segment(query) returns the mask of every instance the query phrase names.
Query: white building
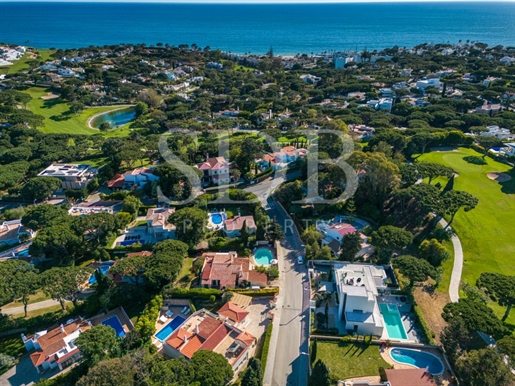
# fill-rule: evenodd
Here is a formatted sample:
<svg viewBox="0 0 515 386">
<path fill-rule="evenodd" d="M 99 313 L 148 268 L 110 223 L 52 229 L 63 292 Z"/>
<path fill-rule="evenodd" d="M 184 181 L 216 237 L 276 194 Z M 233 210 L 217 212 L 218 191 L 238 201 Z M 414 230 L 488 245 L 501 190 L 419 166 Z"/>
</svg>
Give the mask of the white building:
<svg viewBox="0 0 515 386">
<path fill-rule="evenodd" d="M 208 157 L 205 161 L 196 165 L 199 170 L 203 172 L 202 181 L 204 185 L 214 184 L 215 185 L 221 185 L 230 183 L 229 164 L 224 157 Z"/>
<path fill-rule="evenodd" d="M 20 243 L 24 237 L 29 239 L 34 237 L 34 232 L 30 229 L 23 226 L 20 219 L 15 220 L 5 221 L 0 224 L 0 246 L 8 245 L 12 245 Z"/>
<path fill-rule="evenodd" d="M 318 83 L 321 79 L 321 77 L 319 77 L 309 74 L 305 74 L 307 75 L 301 75 L 300 77 L 303 81 L 304 82 L 310 84 L 314 84 Z"/>
<path fill-rule="evenodd" d="M 418 88 L 422 90 L 424 90 L 428 87 L 433 87 L 439 89 L 441 88 L 441 83 L 439 79 L 437 78 L 431 78 L 433 79 L 418 80 L 416 84 L 416 88 Z"/>
<path fill-rule="evenodd" d="M 158 242 L 167 239 L 175 239 L 176 235 L 175 236 L 176 226 L 168 222 L 168 218 L 175 212 L 175 208 L 149 208 L 147 212 L 146 218 L 147 224 L 147 232 L 152 235 L 156 242 Z"/>
<path fill-rule="evenodd" d="M 384 328 L 384 324 L 377 301 L 377 296 L 386 289 L 386 284 L 387 276 L 384 267 L 366 264 L 359 264 L 337 263 L 334 268 L 336 286 L 339 299 L 339 307 L 338 314 L 341 319 L 345 321 L 346 329 L 355 333 L 369 335 L 382 336 Z"/>
<path fill-rule="evenodd" d="M 77 76 L 77 74 L 74 70 L 67 68 L 59 68 L 58 71 L 58 75 L 65 77 L 73 77 Z"/>
<path fill-rule="evenodd" d="M 511 133 L 509 129 L 503 128 L 498 127 L 500 126 L 494 125 L 490 125 L 492 126 L 487 126 L 488 131 L 482 132 L 479 134 L 482 136 L 492 137 L 496 137 L 502 140 L 507 140 L 514 139 L 515 135 Z"/>
<path fill-rule="evenodd" d="M 90 165 L 80 164 L 74 164 L 54 163 L 38 174 L 38 177 L 54 177 L 60 179 L 62 182 L 62 189 L 84 189 L 94 179 L 97 174 L 97 169 L 91 168 Z"/>
</svg>

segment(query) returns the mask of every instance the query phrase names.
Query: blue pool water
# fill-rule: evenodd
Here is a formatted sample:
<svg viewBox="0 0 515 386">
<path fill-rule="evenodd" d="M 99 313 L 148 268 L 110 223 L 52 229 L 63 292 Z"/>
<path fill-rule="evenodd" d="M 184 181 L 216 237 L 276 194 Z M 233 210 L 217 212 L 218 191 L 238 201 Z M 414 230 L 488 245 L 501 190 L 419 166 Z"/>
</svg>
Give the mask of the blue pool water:
<svg viewBox="0 0 515 386">
<path fill-rule="evenodd" d="M 395 304 L 385 303 L 378 304 L 379 305 L 385 324 L 389 338 L 394 339 L 407 339 L 407 334 L 404 327 L 398 308 Z"/>
<path fill-rule="evenodd" d="M 129 246 L 133 244 L 138 243 L 145 244 L 145 240 L 143 239 L 139 239 L 141 240 L 136 240 L 124 241 L 120 242 L 120 245 L 123 246 Z"/>
<path fill-rule="evenodd" d="M 214 213 L 210 215 L 211 217 L 211 222 L 216 225 L 218 225 L 222 224 L 223 220 L 222 214 L 218 213 Z"/>
<path fill-rule="evenodd" d="M 155 335 L 157 339 L 161 340 L 159 341 L 164 341 L 180 326 L 186 319 L 178 315 L 169 323 Z"/>
<path fill-rule="evenodd" d="M 102 265 L 96 270 L 101 270 L 99 271 L 103 274 L 101 275 L 105 275 L 111 267 L 111 265 L 109 265 L 105 264 L 107 265 Z M 89 283 L 90 285 L 98 283 L 97 282 L 97 281 L 94 273 L 90 276 Z"/>
<path fill-rule="evenodd" d="M 441 360 L 434 355 L 423 351 L 401 348 L 395 348 L 390 351 L 390 355 L 396 362 L 412 365 L 419 368 L 424 368 L 428 367 L 431 374 L 436 375 L 442 374 L 444 370 L 444 366 Z"/>
<path fill-rule="evenodd" d="M 25 249 L 20 251 L 15 255 L 19 257 L 24 257 L 29 256 L 29 250 L 27 249 Z"/>
<path fill-rule="evenodd" d="M 116 336 L 119 337 L 125 336 L 125 332 L 123 329 L 122 325 L 117 316 L 110 317 L 112 318 L 107 319 L 102 322 L 103 325 L 112 327 L 116 332 Z"/>
<path fill-rule="evenodd" d="M 271 264 L 271 260 L 273 260 L 274 259 L 273 254 L 268 248 L 265 248 L 261 247 L 256 250 L 254 254 L 254 259 L 257 264 L 261 266 L 266 266 Z"/>
</svg>

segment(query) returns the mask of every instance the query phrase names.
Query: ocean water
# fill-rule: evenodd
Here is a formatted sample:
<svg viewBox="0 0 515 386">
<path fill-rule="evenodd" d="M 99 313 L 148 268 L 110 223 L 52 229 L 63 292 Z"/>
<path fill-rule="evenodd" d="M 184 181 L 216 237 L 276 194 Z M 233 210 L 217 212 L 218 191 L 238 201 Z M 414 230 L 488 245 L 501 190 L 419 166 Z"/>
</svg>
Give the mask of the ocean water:
<svg viewBox="0 0 515 386">
<path fill-rule="evenodd" d="M 40 48 L 72 48 L 123 43 L 170 44 L 194 44 L 240 53 L 266 53 L 272 45 L 276 54 L 317 53 L 330 50 L 379 49 L 395 45 L 409 47 L 426 42 L 441 43 L 471 40 L 492 44 L 515 45 L 515 1 L 505 2 L 486 1 L 482 2 L 417 3 L 277 4 L 200 4 L 120 3 L 6 2 L 0 1 L 0 42 L 31 45 Z"/>
</svg>

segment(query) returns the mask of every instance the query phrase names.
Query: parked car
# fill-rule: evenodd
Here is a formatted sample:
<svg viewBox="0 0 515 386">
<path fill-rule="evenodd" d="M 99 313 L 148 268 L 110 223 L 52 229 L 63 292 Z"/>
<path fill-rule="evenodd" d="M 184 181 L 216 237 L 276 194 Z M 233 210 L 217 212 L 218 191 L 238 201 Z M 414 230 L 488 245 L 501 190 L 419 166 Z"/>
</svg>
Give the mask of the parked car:
<svg viewBox="0 0 515 386">
<path fill-rule="evenodd" d="M 304 259 L 302 255 L 301 257 L 300 254 L 297 258 L 297 260 L 298 264 L 302 264 L 304 263 Z"/>
</svg>

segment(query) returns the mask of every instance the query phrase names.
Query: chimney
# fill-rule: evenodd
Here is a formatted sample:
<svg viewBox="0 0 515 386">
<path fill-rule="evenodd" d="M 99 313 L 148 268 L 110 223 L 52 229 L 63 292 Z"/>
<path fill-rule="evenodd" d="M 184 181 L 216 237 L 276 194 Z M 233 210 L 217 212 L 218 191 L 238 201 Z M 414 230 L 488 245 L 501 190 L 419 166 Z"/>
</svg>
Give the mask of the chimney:
<svg viewBox="0 0 515 386">
<path fill-rule="evenodd" d="M 183 341 L 185 345 L 187 342 L 187 337 L 185 333 L 183 336 Z"/>
<path fill-rule="evenodd" d="M 195 328 L 195 332 L 198 336 L 199 332 L 199 324 L 196 324 Z"/>
<path fill-rule="evenodd" d="M 62 323 L 60 326 L 60 328 L 62 333 L 65 333 L 64 327 Z"/>
<path fill-rule="evenodd" d="M 269 119 L 272 119 L 273 117 L 272 109 L 270 109 L 269 112 Z"/>
</svg>

